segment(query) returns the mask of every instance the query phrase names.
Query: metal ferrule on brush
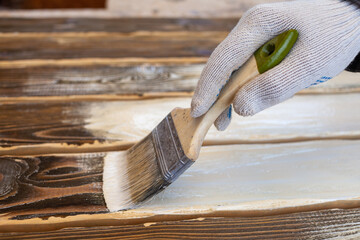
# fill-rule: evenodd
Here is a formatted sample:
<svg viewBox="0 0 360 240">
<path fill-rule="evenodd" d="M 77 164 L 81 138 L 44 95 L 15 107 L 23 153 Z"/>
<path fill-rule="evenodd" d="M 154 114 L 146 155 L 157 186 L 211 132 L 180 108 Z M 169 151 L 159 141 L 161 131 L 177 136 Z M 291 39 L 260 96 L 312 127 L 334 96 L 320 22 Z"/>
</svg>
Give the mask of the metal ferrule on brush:
<svg viewBox="0 0 360 240">
<path fill-rule="evenodd" d="M 158 125 L 152 132 L 152 137 L 153 143 L 155 147 L 155 151 L 157 156 L 157 162 L 161 172 L 162 176 L 168 185 L 177 179 L 185 170 L 191 166 L 194 162 L 186 156 L 183 150 L 172 118 L 171 114 L 168 114 L 166 118 L 161 121 Z"/>
</svg>

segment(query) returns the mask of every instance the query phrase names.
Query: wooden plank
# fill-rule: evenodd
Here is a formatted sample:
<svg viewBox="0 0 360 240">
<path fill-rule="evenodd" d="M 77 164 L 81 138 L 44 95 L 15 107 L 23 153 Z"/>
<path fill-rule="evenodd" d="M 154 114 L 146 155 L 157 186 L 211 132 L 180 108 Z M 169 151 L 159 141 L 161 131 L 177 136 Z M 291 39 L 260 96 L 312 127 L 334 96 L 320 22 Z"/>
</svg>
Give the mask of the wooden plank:
<svg viewBox="0 0 360 240">
<path fill-rule="evenodd" d="M 32 11 L 24 10 L 4 10 L 0 11 L 0 18 L 96 18 L 100 19 L 107 18 L 117 18 L 122 17 L 114 12 L 109 12 L 108 10 L 98 9 L 71 10 L 71 9 L 65 11 L 60 9 L 53 9 L 49 10 L 30 10 Z"/>
<path fill-rule="evenodd" d="M 149 64 L 145 62 L 136 66 L 123 66 L 109 63 L 109 64 L 77 66 L 47 66 L 16 68 L 8 68 L 0 70 L 0 97 L 41 96 L 91 95 L 104 94 L 142 94 L 150 92 L 193 92 L 204 64 L 189 64 L 185 62 L 178 64 Z"/>
<path fill-rule="evenodd" d="M 49 104 L 45 103 L 29 104 L 25 103 L 18 106 L 5 104 L 0 107 L 2 112 L 7 114 L 1 116 L 2 128 L 1 134 L 2 138 L 1 141 L 5 146 L 12 142 L 16 144 L 34 144 L 39 143 L 64 142 L 71 144 L 93 143 L 96 140 L 103 141 L 104 139 L 94 136 L 88 131 L 82 127 L 85 123 L 84 112 L 80 110 L 87 104 L 82 102 L 83 103 L 66 103 L 65 105 L 62 103 Z M 55 130 L 57 137 L 51 137 L 52 134 Z M 76 110 L 72 107 L 76 106 Z"/>
<path fill-rule="evenodd" d="M 34 59 L 55 59 L 94 58 L 146 57 L 176 57 L 209 56 L 213 50 L 226 36 L 228 32 L 144 32 L 122 33 L 107 33 L 103 32 L 83 33 L 0 33 L 0 60 Z"/>
<path fill-rule="evenodd" d="M 256 217 L 298 212 L 315 211 L 324 209 L 360 207 L 359 193 L 360 185 L 358 170 L 360 163 L 357 158 L 360 153 L 360 141 L 316 141 L 299 143 L 219 146 L 204 147 L 197 162 L 174 183 L 165 190 L 147 202 L 135 209 L 111 213 L 107 213 L 105 202 L 102 197 L 102 169 L 104 161 L 119 161 L 120 152 L 38 156 L 1 157 L 0 162 L 1 181 L 0 186 L 0 232 L 21 232 L 46 231 L 69 227 L 129 225 L 168 221 L 180 221 L 188 219 L 214 217 Z M 350 223 L 343 216 L 344 223 Z"/>
<path fill-rule="evenodd" d="M 69 18 L 0 18 L 0 32 L 105 32 L 126 32 L 126 33 L 138 31 L 226 31 L 228 32 L 235 26 L 239 19 L 237 18 L 210 18 L 206 19 L 186 18 L 121 18 L 81 18 L 71 17 Z"/>
<path fill-rule="evenodd" d="M 78 59 L 72 61 L 64 62 L 61 60 L 53 62 L 35 60 L 11 62 L 0 62 L 0 97 L 59 96 L 90 95 L 99 95 L 104 94 L 121 95 L 155 93 L 176 92 L 180 93 L 183 92 L 189 93 L 194 91 L 204 65 L 205 58 L 176 58 L 165 61 L 162 59 L 139 59 L 137 62 L 129 58 L 127 63 L 125 59 L 104 59 L 100 60 Z M 350 73 L 345 71 L 333 80 L 304 90 L 300 93 L 337 93 L 360 92 L 360 73 Z"/>
<path fill-rule="evenodd" d="M 45 156 L 32 158 L 2 158 L 0 161 L 0 169 L 2 178 L 1 185 L 1 212 L 16 211 L 16 208 L 19 212 L 36 208 L 40 217 L 44 211 L 45 212 L 52 208 L 52 214 L 56 215 L 60 215 L 66 212 L 71 215 L 80 211 L 82 213 L 100 212 L 107 211 L 104 201 L 102 191 L 103 154 L 85 154 L 81 156 L 67 157 L 49 157 Z M 65 210 L 59 212 L 63 207 Z"/>
<path fill-rule="evenodd" d="M 30 151 L 28 144 L 68 143 L 76 147 L 85 143 L 93 143 L 97 141 L 104 141 L 105 147 L 108 142 L 117 142 L 119 147 L 123 144 L 127 147 L 146 136 L 174 107 L 189 107 L 191 98 L 169 98 L 138 101 L 94 101 L 66 101 L 66 98 L 60 98 L 55 101 L 46 101 L 3 103 L 0 107 L 0 112 L 5 113 L 0 115 L 0 143 L 3 148 L 0 154 L 15 154 L 18 149 L 14 146 L 25 145 L 23 150 Z M 338 94 L 334 95 L 298 95 L 288 101 L 266 110 L 252 117 L 245 118 L 234 115 L 232 123 L 225 132 L 219 132 L 212 126 L 205 140 L 206 145 L 238 143 L 267 143 L 297 141 L 304 141 L 318 139 L 358 139 L 360 135 L 360 108 L 353 108 L 353 102 L 360 102 L 360 94 Z M 58 146 L 58 150 L 65 151 L 63 144 Z"/>
<path fill-rule="evenodd" d="M 288 214 L 268 217 L 215 217 L 197 218 L 179 221 L 173 221 L 153 222 L 141 224 L 99 227 L 87 227 L 67 228 L 53 231 L 41 232 L 37 230 L 36 232 L 28 232 L 6 233 L 0 234 L 0 239 L 4 240 L 15 239 L 77 239 L 81 238 L 86 239 L 302 239 L 357 239 L 360 235 L 360 209 L 355 209 L 343 210 L 337 209 Z"/>
<path fill-rule="evenodd" d="M 68 0 L 2 0 L 2 6 L 13 9 L 55 9 L 88 8 L 105 8 L 105 5 L 106 1 L 104 0 L 80 0 L 76 1 Z"/>
<path fill-rule="evenodd" d="M 179 1 L 167 0 L 148 0 L 126 1 L 108 0 L 108 9 L 112 12 L 116 13 L 122 16 L 131 17 L 198 17 L 202 18 L 215 17 L 234 17 L 238 18 L 247 10 L 257 4 L 264 3 L 276 2 L 276 0 L 234 0 L 228 1 L 206 0 L 183 0 Z"/>
</svg>

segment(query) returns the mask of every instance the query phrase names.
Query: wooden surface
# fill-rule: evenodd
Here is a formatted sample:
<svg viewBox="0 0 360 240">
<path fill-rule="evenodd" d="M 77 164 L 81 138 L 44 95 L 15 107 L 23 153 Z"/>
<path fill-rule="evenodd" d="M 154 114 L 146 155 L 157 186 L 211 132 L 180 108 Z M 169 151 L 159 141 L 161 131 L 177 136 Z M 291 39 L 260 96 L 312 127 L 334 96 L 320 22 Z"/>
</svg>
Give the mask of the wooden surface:
<svg viewBox="0 0 360 240">
<path fill-rule="evenodd" d="M 17 210 L 20 215 L 11 217 L 14 219 L 22 219 L 40 217 L 44 216 L 69 215 L 90 212 L 102 212 L 107 211 L 104 202 L 102 192 L 102 160 L 103 154 L 85 154 L 80 156 L 68 157 L 54 157 L 50 156 L 27 158 L 22 157 L 0 158 L 0 175 L 4 176 L 0 190 L 1 201 L 0 210 L 1 213 L 14 214 Z M 28 212 L 28 214 L 21 214 L 21 212 Z"/>
<path fill-rule="evenodd" d="M 188 214 L 214 212 L 218 214 L 223 210 L 237 211 L 240 216 L 244 211 L 267 210 L 289 208 L 307 206 L 311 208 L 311 204 L 319 204 L 324 208 L 336 199 L 356 199 L 360 194 L 360 182 L 357 172 L 360 164 L 356 156 L 360 155 L 360 141 L 338 141 L 316 141 L 293 143 L 215 146 L 203 147 L 199 158 L 195 164 L 174 183 L 165 190 L 135 210 L 139 216 L 147 214 L 154 216 L 174 212 L 181 214 Z M 102 192 L 102 170 L 105 159 L 120 159 L 120 152 L 102 152 L 100 153 L 65 154 L 7 157 L 0 158 L 0 175 L 3 176 L 0 189 L 0 213 L 4 226 L 29 223 L 37 219 L 48 219 L 40 223 L 46 225 L 61 224 L 48 217 L 61 216 L 64 222 L 72 221 L 69 216 L 91 213 L 103 213 L 107 211 Z M 352 203 L 360 205 L 360 199 Z M 125 218 L 119 213 L 117 218 Z M 198 209 L 194 213 L 191 208 Z M 337 204 L 343 207 L 347 204 Z M 221 159 L 221 155 L 228 158 Z"/>
<path fill-rule="evenodd" d="M 235 117 L 227 132 L 218 132 L 212 127 L 207 137 L 198 162 L 173 185 L 137 209 L 112 213 L 108 212 L 102 194 L 102 171 L 104 158 L 114 158 L 144 136 L 174 107 L 188 107 L 198 78 L 209 54 L 236 22 L 236 19 L 125 19 L 121 21 L 109 19 L 82 19 L 72 18 L 37 19 L 15 18 L 0 19 L 0 178 L 0 239 L 50 239 L 113 238 L 140 239 L 149 238 L 180 239 L 218 238 L 281 239 L 356 239 L 360 235 L 358 162 L 360 131 L 360 112 L 353 106 L 360 102 L 360 79 L 358 74 L 342 73 L 339 77 L 321 85 L 306 89 L 290 100 L 250 118 Z"/>
<path fill-rule="evenodd" d="M 138 31 L 163 31 L 167 32 L 172 31 L 230 31 L 235 26 L 239 19 L 240 18 L 215 18 L 211 19 L 183 18 L 165 18 L 160 19 L 154 18 L 113 18 L 109 19 L 79 18 L 50 18 L 45 21 L 40 18 L 0 18 L 0 26 L 1 32 L 105 32 L 125 32 L 123 33 Z"/>
<path fill-rule="evenodd" d="M 105 6 L 106 0 L 79 0 L 75 1 L 69 0 L 2 0 L 1 5 L 12 9 L 54 9 L 58 8 L 62 9 L 77 8 L 105 8 Z"/>
<path fill-rule="evenodd" d="M 4 33 L 0 34 L 0 60 L 31 59 L 35 57 L 39 59 L 99 58 L 139 57 L 178 57 L 209 56 L 213 50 L 226 36 L 228 32 L 212 32 L 144 32 L 122 33 L 60 33 Z"/>
<path fill-rule="evenodd" d="M 307 239 L 357 239 L 360 235 L 360 210 L 356 209 L 342 210 L 335 209 L 310 212 L 261 217 L 210 217 L 176 221 L 163 221 L 158 223 L 154 222 L 146 224 L 123 225 L 117 226 L 65 228 L 59 230 L 43 232 L 31 232 L 5 233 L 0 236 L 2 240 L 19 239 L 84 239 L 88 238 L 95 239 L 200 239 Z"/>
<path fill-rule="evenodd" d="M 27 96 L 52 96 L 110 94 L 141 94 L 151 92 L 192 92 L 194 89 L 204 64 L 189 64 L 189 60 L 184 59 L 182 63 L 171 62 L 167 64 L 161 63 L 148 63 L 144 60 L 136 65 L 130 64 L 126 65 L 117 63 L 111 60 L 107 63 L 99 64 L 85 64 L 78 66 L 51 65 L 33 66 L 25 66 L 18 68 L 4 68 L 0 70 L 0 96 L 14 97 Z"/>
<path fill-rule="evenodd" d="M 76 101 L 63 99 L 61 103 L 56 100 L 44 102 L 38 100 L 34 101 L 12 102 L 9 98 L 8 103 L 3 103 L 0 107 L 0 112 L 6 112 L 6 115 L 0 115 L 0 147 L 0 155 L 3 150 L 9 150 L 13 147 L 30 144 L 35 145 L 49 143 L 57 144 L 64 143 L 76 146 L 99 141 L 106 145 L 116 142 L 119 148 L 124 145 L 123 149 L 143 138 L 175 107 L 189 107 L 191 98 L 168 98 L 144 100 L 112 100 L 106 101 L 93 99 Z M 297 95 L 292 99 L 282 104 L 266 110 L 251 118 L 246 118 L 235 115 L 231 124 L 226 132 L 217 132 L 213 126 L 205 138 L 205 145 L 251 143 L 266 143 L 287 142 L 323 139 L 360 139 L 360 122 L 355 120 L 360 119 L 360 109 L 352 107 L 352 103 L 360 101 L 360 95 L 356 93 L 335 95 L 330 94 L 312 95 Z"/>
<path fill-rule="evenodd" d="M 203 17 L 207 18 L 212 17 L 232 17 L 239 18 L 247 10 L 257 4 L 265 3 L 278 2 L 278 0 L 229 0 L 225 1 L 211 0 L 153 0 L 122 1 L 114 0 L 108 0 L 108 8 L 110 12 L 116 13 L 124 17 L 175 17 L 179 18 L 188 17 Z"/>
</svg>

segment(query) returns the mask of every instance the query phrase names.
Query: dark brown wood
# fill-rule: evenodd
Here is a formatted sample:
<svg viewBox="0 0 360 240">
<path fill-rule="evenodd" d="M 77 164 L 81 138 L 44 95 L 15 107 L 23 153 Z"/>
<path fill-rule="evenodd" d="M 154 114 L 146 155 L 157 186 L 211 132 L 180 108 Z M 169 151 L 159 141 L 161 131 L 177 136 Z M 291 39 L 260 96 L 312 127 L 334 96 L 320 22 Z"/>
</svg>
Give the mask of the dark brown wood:
<svg viewBox="0 0 360 240">
<path fill-rule="evenodd" d="M 22 145 L 58 142 L 80 145 L 84 143 L 92 143 L 96 140 L 102 141 L 104 139 L 94 136 L 83 127 L 85 122 L 84 121 L 87 116 L 86 111 L 80 110 L 89 103 L 84 102 L 54 103 L 41 102 L 39 103 L 24 103 L 19 105 L 8 104 L 0 105 L 0 112 L 5 114 L 0 114 L 0 146 Z"/>
<path fill-rule="evenodd" d="M 226 31 L 228 32 L 235 26 L 239 19 L 237 18 L 221 19 L 223 18 L 215 19 L 178 18 L 116 18 L 104 19 L 82 18 L 49 18 L 45 19 L 41 18 L 0 18 L 0 32 L 105 32 L 121 32 L 150 31 Z"/>
<path fill-rule="evenodd" d="M 327 210 L 287 214 L 274 216 L 256 217 L 209 217 L 197 219 L 176 221 L 165 221 L 143 224 L 97 227 L 86 227 L 66 228 L 53 231 L 44 231 L 4 233 L 0 234 L 0 239 L 4 240 L 15 239 L 305 239 L 357 239 L 360 234 L 360 209 L 334 209 Z"/>
<path fill-rule="evenodd" d="M 110 61 L 109 64 L 77 66 L 47 66 L 0 69 L 0 97 L 40 96 L 56 96 L 79 95 L 110 94 L 139 94 L 155 92 L 190 92 L 194 90 L 204 64 L 189 64 L 185 63 L 165 65 L 161 64 L 141 63 L 136 66 L 113 66 Z"/>
<path fill-rule="evenodd" d="M 11 218 L 13 219 L 27 219 L 27 218 L 71 215 L 83 213 L 100 212 L 107 211 L 104 201 L 102 191 L 102 182 L 103 160 L 104 153 L 94 154 L 73 155 L 69 157 L 53 156 L 42 156 L 30 158 L 19 157 L 9 158 L 0 158 L 0 174 L 3 178 L 0 182 L 0 213 L 18 213 Z M 31 214 L 24 213 L 28 210 Z"/>
<path fill-rule="evenodd" d="M 155 33 L 151 32 L 127 33 L 55 33 L 38 33 L 0 34 L 0 60 L 37 59 L 63 59 L 86 58 L 110 58 L 133 57 L 192 57 L 197 56 L 208 57 L 216 46 L 226 37 L 227 32 L 161 32 Z"/>
<path fill-rule="evenodd" d="M 9 8 L 16 9 L 54 9 L 81 8 L 105 8 L 106 0 L 77 0 L 75 1 L 71 0 L 2 0 L 1 5 Z"/>
</svg>

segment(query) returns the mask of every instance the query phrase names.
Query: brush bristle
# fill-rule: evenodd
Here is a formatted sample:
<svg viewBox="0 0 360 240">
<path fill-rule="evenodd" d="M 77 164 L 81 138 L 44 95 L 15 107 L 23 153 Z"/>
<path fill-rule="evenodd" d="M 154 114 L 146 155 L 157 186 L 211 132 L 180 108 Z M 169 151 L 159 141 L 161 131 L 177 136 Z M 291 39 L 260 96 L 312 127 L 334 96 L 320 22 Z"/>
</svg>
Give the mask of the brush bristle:
<svg viewBox="0 0 360 240">
<path fill-rule="evenodd" d="M 131 148 L 126 152 L 114 152 L 110 153 L 105 157 L 103 177 L 103 188 L 104 196 L 107 207 L 110 211 L 115 211 L 132 208 L 143 201 L 161 190 L 166 184 L 162 176 L 157 162 L 155 149 L 152 140 L 151 134 Z"/>
<path fill-rule="evenodd" d="M 110 153 L 105 157 L 103 177 L 103 186 L 104 198 L 107 206 L 110 211 L 115 211 L 132 208 L 159 192 L 179 177 L 193 162 L 185 155 L 173 121 L 170 113 L 149 135 L 126 152 L 118 152 Z"/>
</svg>

